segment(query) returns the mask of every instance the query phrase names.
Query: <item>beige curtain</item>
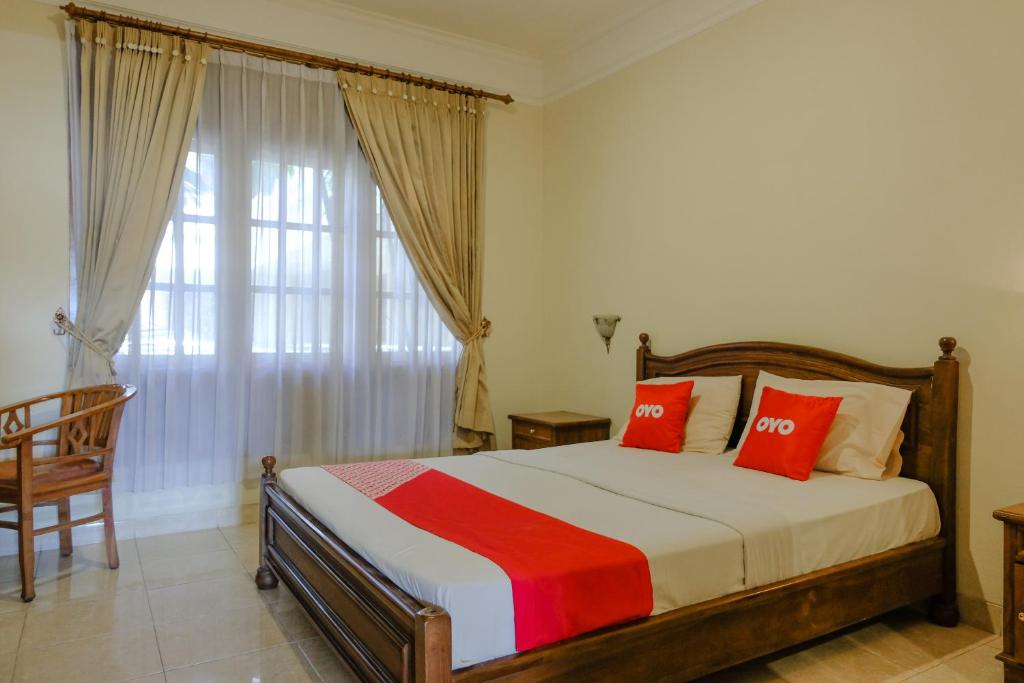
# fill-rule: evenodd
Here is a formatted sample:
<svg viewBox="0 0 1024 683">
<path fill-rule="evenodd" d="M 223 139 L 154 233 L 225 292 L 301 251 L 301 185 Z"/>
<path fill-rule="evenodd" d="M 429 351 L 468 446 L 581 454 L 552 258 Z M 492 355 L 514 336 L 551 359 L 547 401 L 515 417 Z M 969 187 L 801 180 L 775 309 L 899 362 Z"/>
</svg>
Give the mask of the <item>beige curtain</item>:
<svg viewBox="0 0 1024 683">
<path fill-rule="evenodd" d="M 134 316 L 151 273 L 158 247 L 180 187 L 185 157 L 195 128 L 204 80 L 208 46 L 161 34 L 81 20 L 68 28 L 79 44 L 71 52 L 72 194 L 72 241 L 76 298 L 72 328 L 77 343 L 70 344 L 68 382 L 71 387 L 111 381 L 113 374 L 111 359 L 120 346 Z"/>
<path fill-rule="evenodd" d="M 482 340 L 490 328 L 481 311 L 482 249 L 481 197 L 484 105 L 479 99 L 363 75 L 339 72 L 339 80 L 350 116 L 364 152 L 374 172 L 390 216 L 420 280 L 445 323 L 464 346 L 457 368 L 453 447 L 458 451 L 493 447 L 494 424 L 487 383 Z"/>
</svg>

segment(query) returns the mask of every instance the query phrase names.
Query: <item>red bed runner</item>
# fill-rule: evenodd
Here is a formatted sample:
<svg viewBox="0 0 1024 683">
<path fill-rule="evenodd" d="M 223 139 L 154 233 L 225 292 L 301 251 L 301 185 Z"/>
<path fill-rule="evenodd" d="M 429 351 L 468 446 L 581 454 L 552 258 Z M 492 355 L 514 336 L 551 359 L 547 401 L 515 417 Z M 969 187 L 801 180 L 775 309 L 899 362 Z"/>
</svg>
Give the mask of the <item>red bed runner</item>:
<svg viewBox="0 0 1024 683">
<path fill-rule="evenodd" d="M 413 525 L 492 560 L 511 578 L 517 651 L 522 651 L 612 624 L 649 615 L 654 604 L 647 556 L 634 546 L 583 529 L 505 499 L 412 460 L 327 466 L 323 468 Z"/>
</svg>

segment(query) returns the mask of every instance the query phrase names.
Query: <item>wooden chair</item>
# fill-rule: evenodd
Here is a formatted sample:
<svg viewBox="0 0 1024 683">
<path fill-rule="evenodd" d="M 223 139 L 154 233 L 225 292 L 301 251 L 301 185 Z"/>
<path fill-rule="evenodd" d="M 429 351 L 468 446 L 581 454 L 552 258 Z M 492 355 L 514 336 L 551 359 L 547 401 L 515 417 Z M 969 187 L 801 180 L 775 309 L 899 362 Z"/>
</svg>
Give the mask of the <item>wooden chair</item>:
<svg viewBox="0 0 1024 683">
<path fill-rule="evenodd" d="M 18 530 L 23 601 L 28 602 L 34 598 L 34 536 L 57 531 L 60 535 L 60 550 L 62 557 L 72 554 L 72 527 L 103 520 L 108 563 L 115 570 L 119 564 L 114 528 L 111 489 L 116 441 L 124 406 L 137 392 L 131 385 L 110 384 L 68 390 L 0 408 L 0 455 L 6 449 L 16 449 L 15 458 L 0 459 L 0 513 L 17 511 L 17 522 L 0 521 L 0 528 Z M 102 512 L 75 520 L 70 519 L 70 496 L 102 490 Z M 56 506 L 58 523 L 41 529 L 33 528 L 33 511 L 36 506 Z M 33 426 L 33 409 L 37 415 L 55 414 L 59 400 L 59 417 Z M 52 402 L 49 410 L 43 405 Z"/>
</svg>

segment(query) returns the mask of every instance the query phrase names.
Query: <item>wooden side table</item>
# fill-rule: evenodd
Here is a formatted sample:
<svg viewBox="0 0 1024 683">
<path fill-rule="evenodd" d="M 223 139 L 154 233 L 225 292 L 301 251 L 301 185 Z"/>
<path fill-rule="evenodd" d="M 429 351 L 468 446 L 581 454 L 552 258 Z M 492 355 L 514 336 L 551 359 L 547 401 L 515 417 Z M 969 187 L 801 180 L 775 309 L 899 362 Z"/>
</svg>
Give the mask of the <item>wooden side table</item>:
<svg viewBox="0 0 1024 683">
<path fill-rule="evenodd" d="M 1003 616 L 1003 651 L 996 657 L 1004 663 L 1004 681 L 1015 683 L 1024 683 L 1024 503 L 995 510 L 993 516 L 1004 523 L 1004 565 Z"/>
<path fill-rule="evenodd" d="M 547 412 L 522 414 L 512 414 L 508 416 L 512 423 L 512 449 L 532 449 L 609 439 L 610 418 L 588 415 L 566 411 Z"/>
</svg>

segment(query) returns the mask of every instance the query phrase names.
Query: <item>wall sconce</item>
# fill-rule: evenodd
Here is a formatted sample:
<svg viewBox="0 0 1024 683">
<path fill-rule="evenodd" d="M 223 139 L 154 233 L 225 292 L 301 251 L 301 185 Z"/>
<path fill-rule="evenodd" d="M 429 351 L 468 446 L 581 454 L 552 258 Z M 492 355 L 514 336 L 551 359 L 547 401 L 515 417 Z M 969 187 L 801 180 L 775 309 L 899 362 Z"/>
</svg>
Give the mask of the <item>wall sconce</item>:
<svg viewBox="0 0 1024 683">
<path fill-rule="evenodd" d="M 593 321 L 598 334 L 603 339 L 606 346 L 606 353 L 610 353 L 610 343 L 615 331 L 617 323 L 621 320 L 620 315 L 608 314 L 593 315 Z"/>
</svg>

